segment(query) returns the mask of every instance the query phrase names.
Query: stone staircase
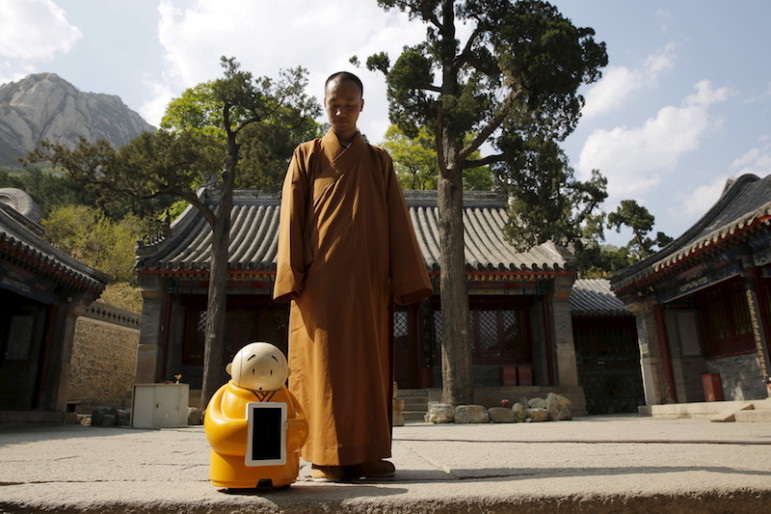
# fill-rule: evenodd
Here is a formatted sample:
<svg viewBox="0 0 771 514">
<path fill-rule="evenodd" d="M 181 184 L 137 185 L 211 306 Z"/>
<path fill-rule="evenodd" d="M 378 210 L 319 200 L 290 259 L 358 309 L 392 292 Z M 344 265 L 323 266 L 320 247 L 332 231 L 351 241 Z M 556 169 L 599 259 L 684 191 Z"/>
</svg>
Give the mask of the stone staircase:
<svg viewBox="0 0 771 514">
<path fill-rule="evenodd" d="M 727 419 L 720 419 L 720 415 L 709 418 L 711 421 L 720 422 L 726 421 L 745 422 L 771 422 L 771 397 L 770 399 L 746 402 L 742 408 L 731 412 L 725 411 Z"/>
<path fill-rule="evenodd" d="M 399 389 L 397 397 L 405 402 L 402 412 L 405 422 L 424 421 L 424 417 L 428 409 L 429 395 L 427 389 Z"/>
<path fill-rule="evenodd" d="M 640 415 L 666 419 L 685 418 L 696 418 L 707 419 L 713 422 L 771 422 L 771 398 L 760 400 L 704 402 L 671 404 L 644 406 L 639 407 Z"/>
</svg>

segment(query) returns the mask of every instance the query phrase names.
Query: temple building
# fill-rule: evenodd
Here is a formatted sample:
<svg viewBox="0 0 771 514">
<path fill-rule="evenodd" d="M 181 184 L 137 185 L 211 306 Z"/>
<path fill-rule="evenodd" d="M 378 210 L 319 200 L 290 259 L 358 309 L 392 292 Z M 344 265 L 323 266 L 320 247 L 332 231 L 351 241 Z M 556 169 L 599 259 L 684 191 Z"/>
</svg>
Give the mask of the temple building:
<svg viewBox="0 0 771 514">
<path fill-rule="evenodd" d="M 4 308 L 0 311 L 0 420 L 14 421 L 13 413 L 26 412 L 20 419 L 29 421 L 37 419 L 29 413 L 65 413 L 67 409 L 67 397 L 76 320 L 102 292 L 111 278 L 107 275 L 84 264 L 44 241 L 38 208 L 26 192 L 13 188 L 0 189 L 0 299 Z"/>
<path fill-rule="evenodd" d="M 550 242 L 519 253 L 504 240 L 502 228 L 507 218 L 505 199 L 488 192 L 464 192 L 466 280 L 469 299 L 475 397 L 487 388 L 516 387 L 543 388 L 568 395 L 577 413 L 585 410 L 585 399 L 579 383 L 570 307 L 571 290 L 576 277 L 572 254 Z M 157 240 L 139 244 L 137 269 L 144 300 L 136 382 L 158 382 L 182 374 L 193 390 L 201 386 L 211 230 L 199 211 L 190 206 Z M 248 342 L 259 340 L 270 342 L 287 351 L 288 306 L 273 302 L 271 294 L 275 277 L 279 199 L 253 190 L 237 190 L 232 211 L 228 270 L 227 331 L 223 362 L 228 362 L 236 351 Z M 399 389 L 441 388 L 441 301 L 438 289 L 439 263 L 437 195 L 435 191 L 405 191 L 405 196 L 425 262 L 435 289 L 432 299 L 405 308 L 395 307 L 393 314 L 393 338 L 395 357 L 395 376 Z M 201 200 L 216 209 L 216 196 L 209 190 L 200 190 Z"/>
<path fill-rule="evenodd" d="M 611 276 L 612 289 L 634 315 L 636 320 L 646 405 L 717 400 L 742 400 L 763 399 L 771 395 L 769 349 L 769 335 L 771 331 L 771 174 L 762 179 L 754 175 L 744 175 L 728 181 L 720 198 L 696 223 L 670 244 L 652 256 Z"/>
<path fill-rule="evenodd" d="M 573 286 L 570 302 L 579 381 L 583 388 L 586 399 L 587 414 L 607 414 L 638 411 L 638 406 L 645 404 L 640 365 L 640 357 L 635 317 L 611 290 L 609 281 L 604 279 L 578 279 Z"/>
</svg>

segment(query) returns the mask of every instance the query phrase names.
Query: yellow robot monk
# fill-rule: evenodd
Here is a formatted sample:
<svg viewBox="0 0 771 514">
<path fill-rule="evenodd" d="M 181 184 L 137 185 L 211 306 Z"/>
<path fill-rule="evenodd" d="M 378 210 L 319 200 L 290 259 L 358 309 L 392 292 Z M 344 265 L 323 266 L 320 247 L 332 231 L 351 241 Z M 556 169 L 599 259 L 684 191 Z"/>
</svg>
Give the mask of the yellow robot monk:
<svg viewBox="0 0 771 514">
<path fill-rule="evenodd" d="M 213 485 L 235 490 L 269 487 L 286 488 L 296 481 L 299 473 L 299 451 L 308 435 L 307 422 L 301 406 L 285 385 L 290 372 L 284 355 L 275 345 L 256 341 L 241 348 L 226 369 L 231 379 L 214 394 L 205 411 L 204 426 L 207 439 L 211 447 L 210 480 Z"/>
</svg>

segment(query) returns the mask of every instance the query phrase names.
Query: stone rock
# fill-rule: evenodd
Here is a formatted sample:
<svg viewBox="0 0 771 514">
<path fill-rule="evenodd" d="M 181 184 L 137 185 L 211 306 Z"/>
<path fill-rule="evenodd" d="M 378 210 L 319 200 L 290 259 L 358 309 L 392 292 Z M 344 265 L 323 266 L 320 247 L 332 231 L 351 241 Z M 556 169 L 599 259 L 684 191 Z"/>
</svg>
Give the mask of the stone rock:
<svg viewBox="0 0 771 514">
<path fill-rule="evenodd" d="M 549 413 L 547 409 L 543 408 L 531 408 L 527 410 L 528 415 L 528 419 L 533 422 L 544 422 L 549 420 Z"/>
<path fill-rule="evenodd" d="M 121 409 L 117 411 L 116 424 L 119 426 L 129 426 L 131 417 L 131 409 Z"/>
<path fill-rule="evenodd" d="M 101 407 L 97 407 L 92 411 L 91 420 L 91 426 L 97 427 L 110 426 L 114 426 L 117 415 L 117 408 L 110 406 L 103 406 Z M 104 425 L 104 417 L 108 415 L 112 416 L 112 425 Z"/>
<path fill-rule="evenodd" d="M 81 92 L 67 81 L 52 73 L 41 73 L 28 76 L 18 81 L 0 84 L 0 105 L 4 106 L 0 114 L 0 134 L 4 135 L 0 151 L 0 164 L 15 168 L 19 167 L 18 159 L 37 147 L 37 142 L 44 140 L 70 147 L 77 145 L 78 136 L 84 136 L 90 143 L 103 138 L 116 147 L 120 147 L 145 131 L 155 131 L 154 127 L 142 119 L 140 115 L 128 108 L 118 96 L 104 94 Z"/>
<path fill-rule="evenodd" d="M 527 419 L 528 415 L 528 409 L 525 403 L 517 402 L 512 407 L 512 411 L 514 415 L 514 422 L 523 422 Z"/>
<path fill-rule="evenodd" d="M 549 419 L 555 421 L 568 420 L 572 420 L 572 403 L 565 396 L 553 393 L 549 393 L 546 400 L 547 404 L 547 408 L 549 415 Z"/>
<path fill-rule="evenodd" d="M 527 404 L 529 408 L 534 408 L 543 409 L 547 408 L 547 405 L 546 400 L 542 398 L 536 397 L 537 398 L 532 398 L 528 400 Z"/>
<path fill-rule="evenodd" d="M 200 409 L 195 407 L 188 407 L 188 422 L 187 420 L 188 425 L 202 425 L 202 418 Z"/>
<path fill-rule="evenodd" d="M 511 409 L 502 407 L 495 407 L 488 409 L 488 413 L 490 421 L 494 423 L 511 423 L 515 422 L 515 414 Z"/>
<path fill-rule="evenodd" d="M 403 409 L 405 403 L 403 399 L 393 398 L 392 403 L 393 403 L 392 410 L 392 414 L 393 418 L 392 423 L 393 426 L 404 426 L 405 420 L 403 414 Z"/>
<path fill-rule="evenodd" d="M 460 405 L 455 408 L 454 422 L 459 424 L 474 423 L 490 423 L 490 418 L 487 410 L 484 406 L 478 405 Z"/>
<path fill-rule="evenodd" d="M 429 405 L 429 408 L 424 418 L 426 422 L 435 423 L 450 423 L 454 421 L 455 409 L 452 404 L 444 403 L 434 403 Z"/>
</svg>

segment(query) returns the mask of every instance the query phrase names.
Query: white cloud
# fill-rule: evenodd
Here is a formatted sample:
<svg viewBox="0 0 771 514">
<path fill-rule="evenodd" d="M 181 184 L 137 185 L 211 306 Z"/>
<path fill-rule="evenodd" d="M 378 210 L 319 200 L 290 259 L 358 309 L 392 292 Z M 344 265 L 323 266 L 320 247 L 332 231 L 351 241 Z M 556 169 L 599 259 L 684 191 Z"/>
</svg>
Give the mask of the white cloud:
<svg viewBox="0 0 771 514">
<path fill-rule="evenodd" d="M 618 127 L 608 130 L 602 129 L 596 130 L 587 138 L 579 157 L 578 169 L 581 177 L 588 177 L 592 169 L 597 169 L 608 178 L 609 202 L 615 201 L 619 198 L 642 194 L 650 190 L 658 184 L 662 174 L 673 170 L 683 154 L 697 149 L 706 134 L 721 123 L 710 115 L 709 110 L 714 103 L 725 101 L 729 93 L 726 88 L 714 89 L 708 81 L 701 81 L 695 85 L 695 93 L 687 96 L 679 107 L 667 106 L 660 109 L 655 117 L 647 120 L 643 125 L 634 128 Z"/>
<path fill-rule="evenodd" d="M 588 90 L 585 96 L 586 102 L 582 112 L 583 118 L 589 118 L 597 116 L 621 107 L 636 90 L 655 87 L 660 73 L 669 69 L 673 66 L 674 59 L 673 54 L 673 46 L 669 45 L 660 53 L 648 56 L 638 69 L 632 69 L 622 66 L 610 67 L 605 71 L 601 80 Z"/>
<path fill-rule="evenodd" d="M 767 143 L 760 147 L 754 147 L 738 158 L 734 160 L 730 166 L 737 176 L 750 173 L 763 177 L 771 173 L 771 143 Z"/>
<path fill-rule="evenodd" d="M 67 21 L 64 11 L 51 0 L 0 0 L 0 56 L 9 59 L 27 59 L 50 60 L 57 54 L 69 52 L 73 46 L 82 36 L 81 31 Z"/>
<path fill-rule="evenodd" d="M 152 125 L 159 128 L 161 119 L 165 113 L 167 105 L 176 96 L 165 84 L 158 82 L 151 82 L 149 81 L 144 84 L 152 92 L 149 96 L 149 100 L 142 105 L 139 110 L 139 114 Z"/>
<path fill-rule="evenodd" d="M 174 97 L 187 88 L 221 76 L 220 56 L 235 57 L 242 67 L 257 76 L 277 77 L 279 70 L 302 66 L 309 71 L 309 92 L 320 99 L 323 90 L 323 82 L 330 73 L 343 69 L 351 69 L 348 59 L 356 54 L 362 62 L 374 52 L 385 51 L 395 60 L 404 44 L 413 44 L 424 39 L 425 25 L 410 21 L 400 12 L 385 12 L 374 2 L 346 0 L 329 3 L 288 0 L 280 2 L 229 0 L 198 0 L 188 7 L 180 8 L 177 0 L 162 0 L 159 7 L 159 39 L 164 50 L 165 73 L 161 81 L 153 86 L 156 97 L 148 103 L 147 113 L 168 101 L 170 91 Z M 361 117 L 362 130 L 377 142 L 388 126 L 384 81 L 381 74 L 362 69 L 357 72 L 365 83 L 366 113 Z M 147 120 L 157 124 L 160 118 L 157 114 Z"/>
<path fill-rule="evenodd" d="M 697 187 L 691 194 L 686 197 L 684 204 L 685 215 L 700 216 L 706 213 L 715 203 L 722 194 L 729 176 L 720 176 L 710 183 Z"/>
</svg>

